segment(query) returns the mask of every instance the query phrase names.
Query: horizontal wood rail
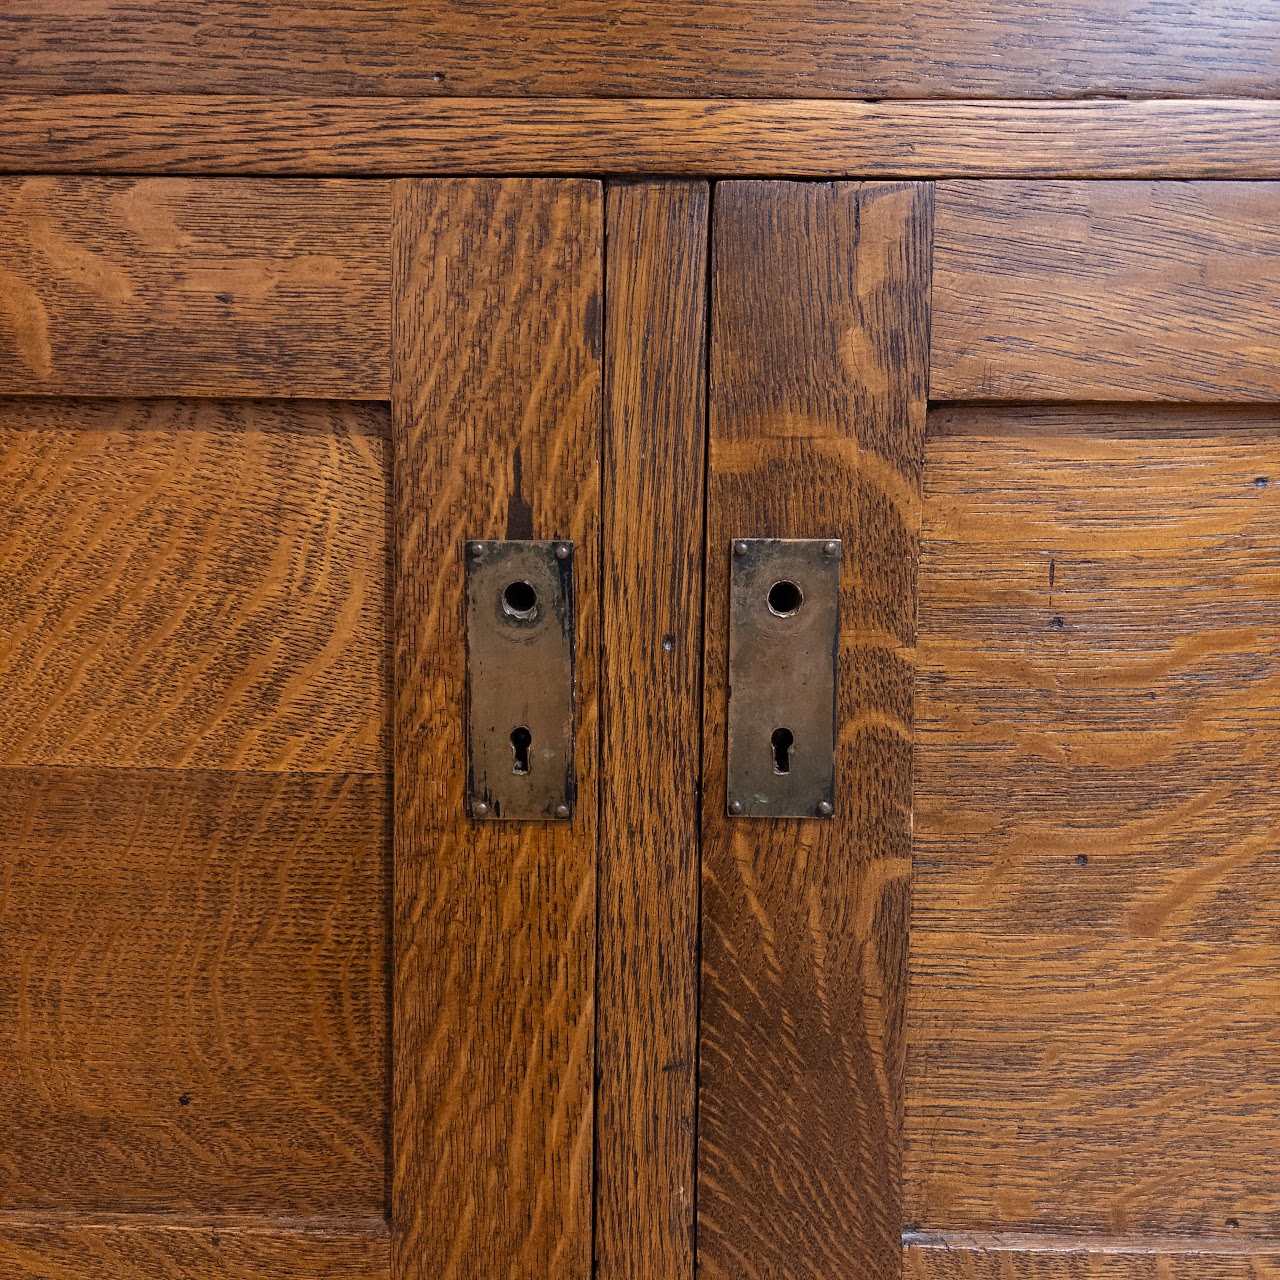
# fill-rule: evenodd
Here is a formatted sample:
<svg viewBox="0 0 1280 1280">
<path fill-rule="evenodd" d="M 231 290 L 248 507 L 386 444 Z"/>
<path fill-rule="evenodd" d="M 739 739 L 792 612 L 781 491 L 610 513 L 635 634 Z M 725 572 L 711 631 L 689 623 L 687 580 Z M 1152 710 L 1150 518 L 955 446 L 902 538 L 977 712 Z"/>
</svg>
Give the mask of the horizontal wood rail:
<svg viewBox="0 0 1280 1280">
<path fill-rule="evenodd" d="M 447 99 L 95 94 L 58 96 L 0 95 L 0 171 L 12 173 L 100 173 L 209 175 L 644 174 L 824 177 L 1280 178 L 1280 101 L 1263 99 L 995 101 L 883 101 L 695 99 Z"/>
</svg>

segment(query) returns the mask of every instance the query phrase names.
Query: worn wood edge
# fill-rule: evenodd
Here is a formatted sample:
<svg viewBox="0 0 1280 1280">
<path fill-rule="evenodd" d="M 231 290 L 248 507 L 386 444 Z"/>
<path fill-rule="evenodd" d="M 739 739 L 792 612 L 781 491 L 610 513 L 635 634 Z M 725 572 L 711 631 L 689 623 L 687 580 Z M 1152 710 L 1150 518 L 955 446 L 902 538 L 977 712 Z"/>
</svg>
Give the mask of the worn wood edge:
<svg viewBox="0 0 1280 1280">
<path fill-rule="evenodd" d="M 1091 436 L 1168 438 L 1249 430 L 1280 430 L 1280 405 L 1254 404 L 1210 404 L 1202 402 L 1034 402 L 1030 403 L 939 401 L 929 405 L 926 433 L 929 440 L 951 437 L 998 438 L 1072 434 Z"/>
<path fill-rule="evenodd" d="M 1022 1253 L 1095 1254 L 1194 1254 L 1260 1256 L 1280 1259 L 1280 1242 L 1255 1238 L 1169 1235 L 1104 1237 L 1016 1232 L 979 1233 L 907 1231 L 903 1235 L 903 1248 L 924 1251 L 974 1252 L 1012 1254 Z"/>
<path fill-rule="evenodd" d="M 305 175 L 309 176 L 647 174 L 701 176 L 935 178 L 961 177 L 1088 178 L 1280 178 L 1280 100 L 1247 98 L 1030 100 L 586 99 L 233 96 L 197 95 L 78 94 L 74 95 L 0 95 L 0 172 L 42 174 Z"/>
</svg>

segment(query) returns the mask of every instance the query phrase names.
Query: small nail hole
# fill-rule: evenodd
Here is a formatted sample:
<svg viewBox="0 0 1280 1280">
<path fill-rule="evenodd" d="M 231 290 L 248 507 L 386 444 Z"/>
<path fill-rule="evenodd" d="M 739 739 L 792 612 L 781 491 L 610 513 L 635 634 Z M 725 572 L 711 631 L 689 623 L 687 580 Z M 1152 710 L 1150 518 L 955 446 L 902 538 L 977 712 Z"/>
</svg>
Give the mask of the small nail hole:
<svg viewBox="0 0 1280 1280">
<path fill-rule="evenodd" d="M 503 611 L 508 615 L 524 621 L 532 620 L 536 616 L 537 602 L 537 593 L 533 586 L 525 581 L 513 581 L 503 591 Z"/>
<path fill-rule="evenodd" d="M 1053 629 L 1063 629 L 1065 625 L 1064 619 L 1058 615 L 1051 618 L 1050 625 Z"/>
<path fill-rule="evenodd" d="M 1077 855 L 1075 860 L 1078 865 L 1082 867 L 1087 866 L 1089 862 L 1088 856 L 1084 854 Z"/>
<path fill-rule="evenodd" d="M 1239 1228 L 1240 1224 L 1238 1218 L 1231 1217 L 1226 1219 L 1226 1225 L 1228 1228 L 1235 1229 Z"/>
<path fill-rule="evenodd" d="M 1269 486 L 1269 478 L 1265 476 L 1260 476 L 1255 478 L 1254 483 L 1255 486 L 1260 488 Z"/>
<path fill-rule="evenodd" d="M 803 594 L 798 584 L 789 580 L 780 580 L 771 586 L 767 598 L 770 611 L 780 617 L 793 616 L 803 604 Z"/>
</svg>

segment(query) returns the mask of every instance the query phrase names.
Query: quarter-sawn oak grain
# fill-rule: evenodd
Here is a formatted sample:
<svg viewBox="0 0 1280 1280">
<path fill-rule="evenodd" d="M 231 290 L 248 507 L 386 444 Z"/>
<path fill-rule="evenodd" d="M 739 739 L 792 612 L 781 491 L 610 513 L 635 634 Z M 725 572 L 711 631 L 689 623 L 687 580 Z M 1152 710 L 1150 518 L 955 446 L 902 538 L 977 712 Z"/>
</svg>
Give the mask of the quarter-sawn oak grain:
<svg viewBox="0 0 1280 1280">
<path fill-rule="evenodd" d="M 601 187 L 592 181 L 458 179 L 401 182 L 395 200 L 393 414 L 396 489 L 395 1014 L 393 1233 L 396 1280 L 472 1280 L 477 1277 L 588 1277 L 590 1272 L 597 796 L 597 689 L 603 220 Z M 465 814 L 463 545 L 468 538 L 570 538 L 575 544 L 577 810 L 568 822 L 472 822 Z"/>
<path fill-rule="evenodd" d="M 1060 1239 L 1050 1247 L 1025 1248 L 1018 1244 L 970 1245 L 952 1238 L 933 1247 L 912 1245 L 905 1250 L 903 1280 L 1066 1280 L 1280 1280 L 1280 1250 L 1234 1250 L 1219 1242 L 1180 1248 L 1175 1243 L 1166 1249 L 1155 1247 L 1129 1249 Z"/>
<path fill-rule="evenodd" d="M 0 702 L 0 765 L 76 765 L 383 772 L 389 763 L 388 418 L 382 406 L 276 402 L 0 400 Z"/>
<path fill-rule="evenodd" d="M 389 788 L 385 777 L 150 770 L 0 769 L 0 1043 L 4 1043 L 4 1104 L 0 1111 L 0 1210 L 40 1215 L 167 1212 L 209 1217 L 250 1212 L 273 1217 L 381 1217 L 385 1211 L 388 1035 Z M 0 1211 L 0 1273 L 9 1277 L 20 1264 L 12 1253 Z M 74 1246 L 67 1240 L 49 1251 L 70 1266 Z"/>
<path fill-rule="evenodd" d="M 1280 1084 L 1275 1035 L 1280 1012 L 1280 865 L 1277 861 L 1280 643 L 1275 547 L 1280 539 L 1280 451 L 1274 430 L 1194 437 L 984 436 L 934 438 L 928 449 L 926 539 L 922 557 L 915 854 L 908 1043 L 906 1224 L 927 1232 L 1058 1232 L 1088 1238 L 1177 1236 L 1250 1242 L 1265 1252 L 1280 1231 L 1275 1152 L 1280 1145 Z M 1195 1275 L 1191 1256 L 1175 1274 Z"/>
<path fill-rule="evenodd" d="M 715 194 L 706 609 L 702 985 L 698 1173 L 698 1265 L 709 1280 L 847 1275 L 888 1280 L 901 1267 L 899 1173 L 911 813 L 910 804 L 916 560 L 925 410 L 932 189 L 914 184 L 805 184 L 721 183 Z M 837 810 L 832 820 L 735 820 L 725 816 L 728 547 L 733 536 L 843 538 Z"/>
<path fill-rule="evenodd" d="M 602 786 L 597 928 L 596 1273 L 600 1280 L 692 1280 L 694 1269 L 694 1204 L 697 1032 L 703 517 L 707 271 L 710 193 L 705 183 L 613 183 L 607 190 L 606 316 L 601 698 Z"/>
<path fill-rule="evenodd" d="M 86 1280 L 101 1277 L 117 1280 L 309 1280 L 388 1280 L 390 1273 L 390 1243 L 384 1222 L 379 1219 L 352 1222 L 268 1220 L 259 1222 L 239 1220 L 194 1224 L 166 1216 L 125 1215 L 113 1221 L 52 1220 L 0 1213 L 0 1258 L 6 1280 Z"/>
<path fill-rule="evenodd" d="M 1206 0 L 967 0 L 862 0 L 855 6 L 799 0 L 530 0 L 396 0 L 382 4 L 344 0 L 206 0 L 197 10 L 173 0 L 10 0 L 0 31 L 0 64 L 12 92 L 238 93 L 540 95 L 547 96 L 944 97 L 1276 95 L 1280 84 L 1280 15 L 1267 0 L 1227 4 Z"/>
<path fill-rule="evenodd" d="M 0 177 L 0 394 L 293 396 L 377 400 L 388 396 L 389 183 L 297 181 Z"/>
<path fill-rule="evenodd" d="M 105 173 L 367 175 L 407 173 L 568 174 L 600 173 L 766 176 L 1157 178 L 1280 179 L 1280 101 L 1246 99 L 1177 100 L 891 101 L 656 99 L 525 99 L 308 98 L 268 96 L 79 94 L 62 96 L 0 95 L 0 169 L 20 173 Z"/>
<path fill-rule="evenodd" d="M 1091 183 L 999 181 L 938 184 L 930 396 L 937 400 L 1077 400 L 1276 401 L 1280 390 L 1280 184 L 1244 182 L 1200 183 Z"/>
</svg>

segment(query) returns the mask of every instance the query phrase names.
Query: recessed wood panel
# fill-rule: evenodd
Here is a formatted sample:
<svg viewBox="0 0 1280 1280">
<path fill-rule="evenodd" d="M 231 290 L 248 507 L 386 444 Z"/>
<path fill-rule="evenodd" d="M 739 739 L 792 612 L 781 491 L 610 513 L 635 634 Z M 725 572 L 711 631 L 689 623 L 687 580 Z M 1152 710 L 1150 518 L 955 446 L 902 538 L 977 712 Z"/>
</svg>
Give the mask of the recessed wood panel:
<svg viewBox="0 0 1280 1280">
<path fill-rule="evenodd" d="M 403 180 L 396 191 L 395 296 L 396 591 L 394 1241 L 397 1280 L 459 1280 L 495 1276 L 586 1278 L 591 1266 L 597 760 L 597 705 L 603 204 L 601 184 L 580 180 Z M 575 758 L 578 792 L 572 822 L 474 822 L 466 815 L 464 546 L 468 538 L 571 539 L 576 583 Z"/>
<path fill-rule="evenodd" d="M 934 439 L 928 448 L 922 584 L 907 1111 L 906 1225 L 932 1232 L 1020 1230 L 1111 1236 L 1273 1239 L 1280 1228 L 1276 1152 L 1280 1144 L 1280 858 L 1280 799 L 1274 786 L 1280 754 L 1280 446 L 1274 433 L 1244 429 L 1201 437 L 957 436 Z M 1162 1274 L 1196 1275 L 1189 1260 Z"/>
<path fill-rule="evenodd" d="M 43 0 L 10 0 L 0 51 L 10 91 L 233 92 L 597 95 L 609 96 L 1004 97 L 1276 94 L 1280 53 L 1280 19 L 1266 0 L 1228 5 L 1209 0 L 1063 0 L 976 0 L 959 6 L 944 0 L 862 0 L 856 7 L 803 0 L 624 0 L 490 0 L 480 8 L 469 0 L 400 0 L 387 4 L 284 0 L 213 0 L 195 10 L 171 0 L 125 5 L 115 0 L 72 0 L 53 9 Z"/>
<path fill-rule="evenodd" d="M 667 174 L 733 176 L 911 177 L 1280 178 L 1280 102 L 1265 99 L 860 101 L 623 98 L 589 99 L 354 97 L 326 99 L 256 95 L 0 94 L 0 169 L 26 173 L 342 175 L 483 173 L 496 174 Z"/>
<path fill-rule="evenodd" d="M 291 396 L 385 400 L 389 384 L 389 184 L 294 181 L 0 177 L 0 394 Z"/>
<path fill-rule="evenodd" d="M 389 761 L 387 415 L 383 407 L 278 402 L 94 402 L 0 401 L 0 702 L 0 764 L 381 771 Z"/>
<path fill-rule="evenodd" d="M 0 1040 L 5 1044 L 0 1122 L 0 1210 L 57 1213 L 171 1212 L 210 1216 L 245 1210 L 287 1216 L 376 1216 L 384 1213 L 387 1143 L 389 796 L 383 777 L 45 768 L 0 771 Z M 0 1213 L 0 1270 L 12 1275 L 5 1225 Z"/>
<path fill-rule="evenodd" d="M 997 181 L 938 184 L 930 395 L 936 400 L 1085 400 L 1277 401 L 1280 393 L 1280 183 L 1097 182 L 1093 183 Z"/>
<path fill-rule="evenodd" d="M 915 184 L 813 183 L 721 183 L 714 200 L 706 599 L 701 992 L 697 1215 L 699 1274 L 718 1280 L 775 1280 L 844 1275 L 889 1280 L 901 1266 L 900 1158 L 902 1041 L 909 875 L 915 565 L 925 410 L 931 189 Z M 727 661 L 730 539 L 744 537 L 841 538 L 844 547 L 837 705 L 837 799 L 831 820 L 726 817 Z"/>
<path fill-rule="evenodd" d="M 84 1280 L 88 1277 L 109 1277 L 113 1280 L 188 1280 L 192 1277 L 214 1277 L 218 1280 L 387 1280 L 390 1269 L 390 1240 L 384 1223 L 378 1220 L 348 1222 L 226 1221 L 200 1224 L 132 1215 L 115 1221 L 40 1221 L 24 1215 L 0 1215 L 0 1263 L 7 1280 Z"/>
</svg>

